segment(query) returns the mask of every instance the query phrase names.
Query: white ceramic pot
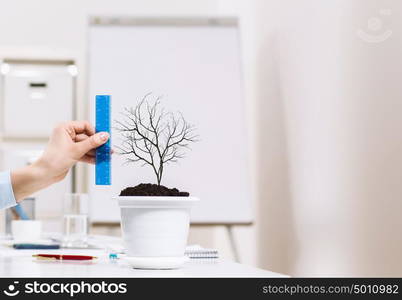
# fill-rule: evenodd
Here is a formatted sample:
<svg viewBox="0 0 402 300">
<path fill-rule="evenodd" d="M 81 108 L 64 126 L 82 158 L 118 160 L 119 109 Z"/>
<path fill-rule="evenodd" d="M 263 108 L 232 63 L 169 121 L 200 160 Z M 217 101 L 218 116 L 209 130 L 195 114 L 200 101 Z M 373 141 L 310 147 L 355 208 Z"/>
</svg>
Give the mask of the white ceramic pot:
<svg viewBox="0 0 402 300">
<path fill-rule="evenodd" d="M 193 204 L 199 200 L 194 197 L 178 197 L 146 196 L 142 197 L 132 196 L 122 196 L 117 198 L 121 213 L 121 220 L 123 236 L 128 257 L 159 257 L 183 257 L 187 242 L 190 220 L 190 210 Z"/>
</svg>

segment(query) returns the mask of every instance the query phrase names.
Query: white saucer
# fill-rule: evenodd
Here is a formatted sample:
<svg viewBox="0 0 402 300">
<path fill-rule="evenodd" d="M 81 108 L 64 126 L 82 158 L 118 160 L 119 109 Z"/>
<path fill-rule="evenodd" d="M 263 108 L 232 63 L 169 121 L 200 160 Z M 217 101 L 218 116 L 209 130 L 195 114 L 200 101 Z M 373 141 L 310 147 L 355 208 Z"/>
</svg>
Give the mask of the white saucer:
<svg viewBox="0 0 402 300">
<path fill-rule="evenodd" d="M 190 260 L 187 256 L 177 257 L 129 257 L 127 256 L 121 259 L 125 260 L 132 267 L 138 269 L 177 269 L 181 267 L 185 263 Z"/>
</svg>

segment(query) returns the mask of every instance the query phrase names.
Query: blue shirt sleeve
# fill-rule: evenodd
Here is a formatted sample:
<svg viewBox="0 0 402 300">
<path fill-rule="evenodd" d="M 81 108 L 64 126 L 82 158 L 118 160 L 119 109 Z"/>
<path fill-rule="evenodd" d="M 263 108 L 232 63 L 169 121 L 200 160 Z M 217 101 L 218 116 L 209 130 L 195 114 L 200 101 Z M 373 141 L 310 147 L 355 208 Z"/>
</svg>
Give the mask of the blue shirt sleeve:
<svg viewBox="0 0 402 300">
<path fill-rule="evenodd" d="M 14 194 L 12 187 L 10 175 L 10 172 L 0 172 L 0 209 L 3 209 L 11 207 L 16 205 L 17 204 L 15 199 Z"/>
</svg>

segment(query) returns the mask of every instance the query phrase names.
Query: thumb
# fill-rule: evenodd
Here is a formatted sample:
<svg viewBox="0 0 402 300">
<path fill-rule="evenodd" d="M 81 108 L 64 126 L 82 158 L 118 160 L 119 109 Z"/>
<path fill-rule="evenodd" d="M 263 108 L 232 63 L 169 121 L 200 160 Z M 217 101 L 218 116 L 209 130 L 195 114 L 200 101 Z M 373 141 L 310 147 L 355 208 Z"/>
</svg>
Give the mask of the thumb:
<svg viewBox="0 0 402 300">
<path fill-rule="evenodd" d="M 108 141 L 110 135 L 106 132 L 99 132 L 80 142 L 76 143 L 76 146 L 79 153 L 80 157 L 82 156 L 91 150 L 96 148 L 104 144 Z"/>
</svg>

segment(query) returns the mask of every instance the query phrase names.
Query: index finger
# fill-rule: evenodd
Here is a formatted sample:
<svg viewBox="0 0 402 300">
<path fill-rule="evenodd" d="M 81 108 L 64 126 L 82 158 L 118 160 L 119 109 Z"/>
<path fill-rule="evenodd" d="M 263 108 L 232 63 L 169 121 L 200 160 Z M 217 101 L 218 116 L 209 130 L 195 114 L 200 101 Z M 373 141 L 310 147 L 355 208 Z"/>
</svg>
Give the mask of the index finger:
<svg viewBox="0 0 402 300">
<path fill-rule="evenodd" d="M 95 129 L 94 127 L 90 122 L 86 121 L 71 121 L 66 124 L 74 130 L 76 134 L 86 133 L 88 136 L 93 136 L 91 135 L 95 134 Z"/>
</svg>

